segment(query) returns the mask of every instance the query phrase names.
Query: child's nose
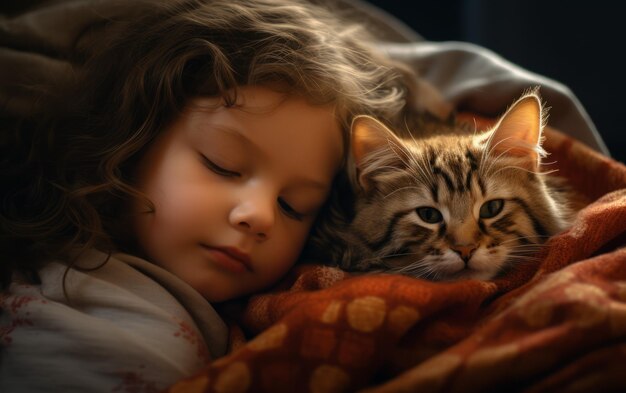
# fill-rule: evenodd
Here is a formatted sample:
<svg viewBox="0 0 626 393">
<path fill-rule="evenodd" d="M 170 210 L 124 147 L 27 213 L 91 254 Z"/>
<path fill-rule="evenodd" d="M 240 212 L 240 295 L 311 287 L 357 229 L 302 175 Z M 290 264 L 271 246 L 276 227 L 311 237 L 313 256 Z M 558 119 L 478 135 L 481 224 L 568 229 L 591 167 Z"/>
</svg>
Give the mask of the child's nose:
<svg viewBox="0 0 626 393">
<path fill-rule="evenodd" d="M 231 224 L 238 229 L 253 236 L 259 240 L 265 240 L 269 238 L 275 221 L 275 201 L 270 198 L 256 197 L 249 197 L 237 204 L 231 212 L 229 219 Z"/>
</svg>

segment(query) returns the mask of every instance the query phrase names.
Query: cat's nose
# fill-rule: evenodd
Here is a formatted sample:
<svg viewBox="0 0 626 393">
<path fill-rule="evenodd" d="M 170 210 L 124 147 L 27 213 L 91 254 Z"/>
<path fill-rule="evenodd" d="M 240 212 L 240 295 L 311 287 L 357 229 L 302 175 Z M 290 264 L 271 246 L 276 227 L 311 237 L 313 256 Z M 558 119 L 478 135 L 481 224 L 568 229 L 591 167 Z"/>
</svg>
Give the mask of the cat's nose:
<svg viewBox="0 0 626 393">
<path fill-rule="evenodd" d="M 467 245 L 456 245 L 449 247 L 462 258 L 465 263 L 467 263 L 475 251 L 476 251 L 477 247 L 475 244 L 471 244 Z"/>
</svg>

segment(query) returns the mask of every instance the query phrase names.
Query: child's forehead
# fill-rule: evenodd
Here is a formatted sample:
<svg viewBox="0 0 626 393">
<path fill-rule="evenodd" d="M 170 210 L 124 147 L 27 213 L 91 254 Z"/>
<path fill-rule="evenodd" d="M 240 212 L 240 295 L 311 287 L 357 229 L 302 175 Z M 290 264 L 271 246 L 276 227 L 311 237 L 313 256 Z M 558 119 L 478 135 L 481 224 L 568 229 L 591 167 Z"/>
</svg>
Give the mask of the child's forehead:
<svg viewBox="0 0 626 393">
<path fill-rule="evenodd" d="M 319 140 L 326 140 L 326 143 L 337 147 L 343 156 L 347 147 L 346 130 L 338 118 L 335 106 L 331 105 L 319 105 L 313 104 L 303 96 L 295 94 L 290 94 L 262 86 L 246 86 L 236 89 L 236 101 L 234 105 L 227 105 L 223 97 L 197 97 L 191 100 L 180 120 L 190 124 L 190 128 L 201 130 L 211 130 L 214 135 L 217 130 L 221 135 L 236 134 L 246 135 L 247 139 L 253 139 L 258 135 L 263 135 L 264 140 L 281 139 L 283 146 L 294 139 L 312 138 L 311 145 L 315 144 Z"/>
<path fill-rule="evenodd" d="M 209 129 L 225 131 L 232 134 L 264 131 L 268 134 L 280 134 L 282 129 L 286 131 L 282 136 L 286 138 L 301 137 L 305 130 L 311 131 L 313 136 L 327 130 L 335 135 L 340 146 L 344 145 L 344 131 L 336 115 L 335 107 L 331 105 L 316 105 L 309 102 L 305 97 L 295 94 L 289 94 L 266 87 L 260 86 L 246 86 L 237 88 L 235 105 L 227 105 L 223 97 L 194 97 L 188 104 L 180 121 L 188 123 L 193 128 L 200 130 L 205 130 Z"/>
</svg>

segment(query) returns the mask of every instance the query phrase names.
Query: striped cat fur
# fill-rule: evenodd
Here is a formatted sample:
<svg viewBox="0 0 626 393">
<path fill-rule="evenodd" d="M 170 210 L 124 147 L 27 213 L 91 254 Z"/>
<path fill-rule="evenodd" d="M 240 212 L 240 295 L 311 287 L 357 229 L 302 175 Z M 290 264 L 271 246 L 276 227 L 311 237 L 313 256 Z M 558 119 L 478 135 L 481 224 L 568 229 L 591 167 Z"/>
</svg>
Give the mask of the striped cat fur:
<svg viewBox="0 0 626 393">
<path fill-rule="evenodd" d="M 347 171 L 349 190 L 338 188 L 329 215 L 322 219 L 310 242 L 319 257 L 332 261 L 346 271 L 396 273 L 437 281 L 464 279 L 491 279 L 503 274 L 515 264 L 531 261 L 548 237 L 568 228 L 576 211 L 571 202 L 572 195 L 564 181 L 542 170 L 542 159 L 547 155 L 541 146 L 542 132 L 546 119 L 546 110 L 536 88 L 526 92 L 510 106 L 491 129 L 479 133 L 467 125 L 438 120 L 427 116 L 412 127 L 415 132 L 395 133 L 373 117 L 359 116 L 353 121 L 351 143 L 351 162 Z M 346 203 L 346 191 L 351 196 Z"/>
</svg>

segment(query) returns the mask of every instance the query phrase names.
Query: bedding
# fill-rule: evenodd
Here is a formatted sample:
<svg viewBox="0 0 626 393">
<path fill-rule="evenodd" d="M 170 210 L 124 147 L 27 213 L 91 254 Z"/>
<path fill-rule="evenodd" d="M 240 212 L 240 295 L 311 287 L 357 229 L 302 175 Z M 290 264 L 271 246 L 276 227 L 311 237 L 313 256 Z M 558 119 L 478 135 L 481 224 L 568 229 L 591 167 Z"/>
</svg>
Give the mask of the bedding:
<svg viewBox="0 0 626 393">
<path fill-rule="evenodd" d="M 299 264 L 274 290 L 253 296 L 246 302 L 223 305 L 222 312 L 229 322 L 231 334 L 229 355 L 210 363 L 203 371 L 172 386 L 168 392 L 403 392 L 476 392 L 497 391 L 536 392 L 625 391 L 626 381 L 626 267 L 626 166 L 594 151 L 556 129 L 547 129 L 545 147 L 556 167 L 590 203 L 578 214 L 572 228 L 551 238 L 537 256 L 536 262 L 519 265 L 504 277 L 490 281 L 474 280 L 438 283 L 403 276 L 378 274 L 354 276 L 320 263 Z"/>
<path fill-rule="evenodd" d="M 211 304 L 187 284 L 169 272 L 141 258 L 121 253 L 110 255 L 90 249 L 79 256 L 75 265 L 84 268 L 69 270 L 66 263 L 52 261 L 38 270 L 38 281 L 19 273 L 11 285 L 0 293 L 0 392 L 13 393 L 38 392 L 89 393 L 138 391 L 145 392 L 161 390 L 180 378 L 191 375 L 205 365 L 209 359 L 218 358 L 226 352 L 228 329 Z"/>
</svg>

